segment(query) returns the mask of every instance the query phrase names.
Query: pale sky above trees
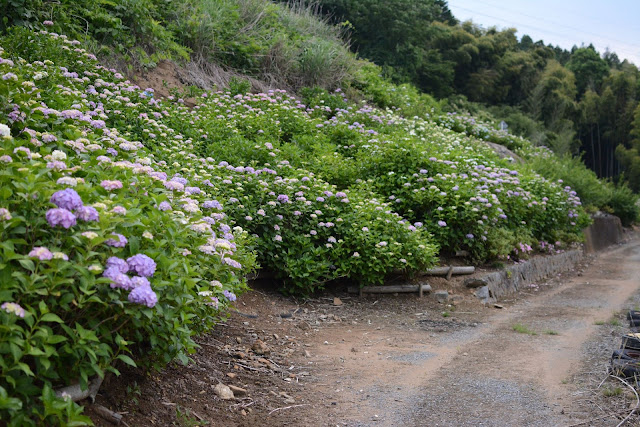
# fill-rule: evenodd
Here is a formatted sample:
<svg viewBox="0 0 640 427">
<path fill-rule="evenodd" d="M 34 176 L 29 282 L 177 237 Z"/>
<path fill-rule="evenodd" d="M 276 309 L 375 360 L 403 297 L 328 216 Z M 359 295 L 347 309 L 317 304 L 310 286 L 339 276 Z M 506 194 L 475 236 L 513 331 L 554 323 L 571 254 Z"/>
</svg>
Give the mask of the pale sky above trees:
<svg viewBox="0 0 640 427">
<path fill-rule="evenodd" d="M 449 7 L 455 17 L 461 21 L 470 20 L 486 28 L 493 26 L 500 28 L 514 27 L 518 29 L 517 37 L 527 34 L 535 41 L 542 39 L 546 45 L 550 43 L 569 50 L 574 45 L 579 46 L 593 44 L 601 54 L 607 48 L 616 53 L 621 60 L 626 59 L 640 66 L 640 2 L 636 0 L 478 0 L 448 0 Z"/>
</svg>

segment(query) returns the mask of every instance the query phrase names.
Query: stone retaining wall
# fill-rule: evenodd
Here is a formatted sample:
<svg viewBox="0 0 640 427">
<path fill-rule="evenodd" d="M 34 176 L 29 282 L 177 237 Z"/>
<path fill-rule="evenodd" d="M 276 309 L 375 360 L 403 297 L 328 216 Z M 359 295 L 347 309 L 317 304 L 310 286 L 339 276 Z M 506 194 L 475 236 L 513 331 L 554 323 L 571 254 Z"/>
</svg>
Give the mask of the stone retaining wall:
<svg viewBox="0 0 640 427">
<path fill-rule="evenodd" d="M 491 273 L 477 279 L 473 279 L 476 286 L 482 284 L 476 291 L 476 296 L 486 302 L 492 302 L 499 298 L 516 292 L 528 285 L 544 279 L 556 274 L 570 270 L 584 257 L 584 252 L 581 250 L 573 250 L 550 256 L 541 256 L 533 258 L 525 262 L 510 266 L 501 271 Z"/>
</svg>

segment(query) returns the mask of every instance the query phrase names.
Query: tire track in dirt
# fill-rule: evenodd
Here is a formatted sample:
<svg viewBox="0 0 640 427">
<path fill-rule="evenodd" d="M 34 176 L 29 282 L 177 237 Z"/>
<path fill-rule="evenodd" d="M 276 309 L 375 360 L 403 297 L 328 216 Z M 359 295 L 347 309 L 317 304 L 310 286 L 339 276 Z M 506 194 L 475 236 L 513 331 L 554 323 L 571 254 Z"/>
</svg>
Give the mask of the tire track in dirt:
<svg viewBox="0 0 640 427">
<path fill-rule="evenodd" d="M 336 401 L 336 420 L 352 426 L 377 425 L 394 426 L 461 425 L 478 426 L 531 425 L 568 425 L 575 422 L 563 414 L 563 409 L 572 405 L 571 386 L 562 383 L 580 364 L 582 346 L 595 331 L 595 322 L 609 319 L 640 287 L 640 242 L 633 243 L 602 253 L 581 277 L 575 277 L 550 290 L 518 302 L 504 310 L 478 315 L 483 324 L 475 328 L 467 327 L 437 335 L 420 330 L 418 323 L 410 328 L 381 328 L 373 330 L 364 326 L 355 326 L 347 331 L 332 328 L 320 332 L 316 337 L 316 342 L 330 341 L 330 345 L 318 345 L 316 352 L 318 370 L 326 374 L 318 390 Z M 514 332 L 513 327 L 517 322 L 536 335 Z"/>
</svg>

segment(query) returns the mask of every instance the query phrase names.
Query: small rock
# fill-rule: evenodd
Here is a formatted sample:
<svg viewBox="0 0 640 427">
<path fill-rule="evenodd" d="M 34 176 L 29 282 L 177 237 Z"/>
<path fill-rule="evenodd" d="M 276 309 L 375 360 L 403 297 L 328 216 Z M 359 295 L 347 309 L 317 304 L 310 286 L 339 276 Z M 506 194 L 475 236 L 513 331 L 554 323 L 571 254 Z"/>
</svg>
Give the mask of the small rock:
<svg viewBox="0 0 640 427">
<path fill-rule="evenodd" d="M 233 391 L 227 386 L 221 383 L 219 383 L 214 387 L 214 391 L 218 397 L 224 400 L 229 400 L 234 398 L 235 397 Z"/>
<path fill-rule="evenodd" d="M 257 354 L 260 355 L 269 354 L 271 351 L 269 347 L 261 340 L 257 340 L 252 346 L 252 350 Z"/>
<path fill-rule="evenodd" d="M 499 304 L 494 304 L 494 307 L 498 309 L 502 309 L 505 307 Z"/>
<path fill-rule="evenodd" d="M 307 330 L 311 329 L 311 328 L 308 323 L 307 323 L 303 321 L 299 323 L 296 326 L 302 330 Z"/>
<path fill-rule="evenodd" d="M 464 297 L 460 295 L 454 295 L 449 298 L 449 302 L 454 306 L 456 306 L 464 301 Z"/>
<path fill-rule="evenodd" d="M 243 409 L 242 411 L 241 409 L 241 414 L 244 416 L 248 415 L 247 414 L 247 412 Z"/>
<path fill-rule="evenodd" d="M 489 285 L 488 284 L 487 280 L 482 278 L 467 278 L 469 279 L 465 279 L 464 284 L 466 287 L 471 288 L 477 288 L 485 286 Z"/>
<path fill-rule="evenodd" d="M 237 374 L 233 373 L 228 373 L 226 374 L 229 378 L 233 379 L 237 377 Z"/>
<path fill-rule="evenodd" d="M 296 403 L 295 399 L 291 398 L 287 399 L 285 399 L 284 403 L 289 404 L 294 404 Z"/>
<path fill-rule="evenodd" d="M 234 396 L 234 397 L 239 396 L 246 396 L 247 394 L 247 390 L 244 389 L 236 386 L 230 385 L 228 387 L 232 392 Z"/>
<path fill-rule="evenodd" d="M 245 353 L 238 351 L 240 352 L 235 353 L 234 357 L 241 359 L 246 359 L 247 357 Z"/>
<path fill-rule="evenodd" d="M 334 297 L 333 302 L 333 303 L 335 306 L 339 306 L 343 305 L 343 304 L 340 298 L 336 297 Z"/>
<path fill-rule="evenodd" d="M 279 335 L 275 333 L 273 335 L 274 339 L 279 340 Z"/>
<path fill-rule="evenodd" d="M 310 352 L 308 350 L 304 350 L 304 356 L 308 358 L 312 357 Z"/>
<path fill-rule="evenodd" d="M 354 347 L 352 347 L 351 350 L 351 352 L 357 353 L 359 351 Z"/>
<path fill-rule="evenodd" d="M 329 345 L 329 342 L 328 341 L 324 341 L 324 345 Z"/>
<path fill-rule="evenodd" d="M 240 337 L 236 337 L 236 341 L 238 344 L 242 343 L 242 338 Z"/>
<path fill-rule="evenodd" d="M 442 303 L 447 302 L 449 297 L 448 291 L 440 290 L 441 291 L 436 291 L 434 294 L 435 299 L 439 302 Z"/>
</svg>

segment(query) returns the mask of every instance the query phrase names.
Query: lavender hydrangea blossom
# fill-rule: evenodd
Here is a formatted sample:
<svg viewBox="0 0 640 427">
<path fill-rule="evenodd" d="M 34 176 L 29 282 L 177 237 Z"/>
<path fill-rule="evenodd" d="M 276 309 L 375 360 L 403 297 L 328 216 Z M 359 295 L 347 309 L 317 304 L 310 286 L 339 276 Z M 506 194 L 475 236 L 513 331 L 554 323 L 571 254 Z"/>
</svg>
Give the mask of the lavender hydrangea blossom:
<svg viewBox="0 0 640 427">
<path fill-rule="evenodd" d="M 80 197 L 76 191 L 70 188 L 58 191 L 51 196 L 50 201 L 51 203 L 55 204 L 58 208 L 65 209 L 68 211 L 72 211 L 79 208 L 83 206 L 83 203 Z"/>
<path fill-rule="evenodd" d="M 157 296 L 150 286 L 146 285 L 135 287 L 129 294 L 128 297 L 128 301 L 134 303 L 144 305 L 152 309 L 158 301 Z"/>
<path fill-rule="evenodd" d="M 111 257 L 107 259 L 105 271 L 110 269 L 113 268 L 117 269 L 120 273 L 126 273 L 129 271 L 129 267 L 128 263 L 124 260 L 120 258 L 116 257 Z"/>
<path fill-rule="evenodd" d="M 143 254 L 137 254 L 127 259 L 127 263 L 131 272 L 136 272 L 139 276 L 148 277 L 152 277 L 156 269 L 156 264 L 153 259 Z"/>
<path fill-rule="evenodd" d="M 131 278 L 131 282 L 134 288 L 136 288 L 142 286 L 150 286 L 150 284 L 149 280 L 145 277 L 137 276 L 135 276 Z"/>
<path fill-rule="evenodd" d="M 97 210 L 93 207 L 89 206 L 82 206 L 76 210 L 75 214 L 77 217 L 79 219 L 86 222 L 93 221 L 99 221 L 99 214 Z"/>
<path fill-rule="evenodd" d="M 157 207 L 160 211 L 165 211 L 172 210 L 171 204 L 166 201 L 162 201 Z"/>
<path fill-rule="evenodd" d="M 236 301 L 237 297 L 236 296 L 233 292 L 226 290 L 224 290 L 223 293 L 226 298 L 231 302 L 232 302 Z"/>
<path fill-rule="evenodd" d="M 108 239 L 108 240 L 104 242 L 109 246 L 116 247 L 120 248 L 125 247 L 128 241 L 126 237 L 120 234 L 116 233 L 113 235 L 117 237 L 117 241 L 116 239 Z"/>
<path fill-rule="evenodd" d="M 59 225 L 66 229 L 76 225 L 76 217 L 73 213 L 66 209 L 62 208 L 55 208 L 47 211 L 45 216 L 47 221 L 51 227 L 55 227 Z"/>
<path fill-rule="evenodd" d="M 7 312 L 7 313 L 16 315 L 17 317 L 24 318 L 26 313 L 24 309 L 18 304 L 13 302 L 5 302 L 0 306 L 0 310 L 1 309 Z"/>
<path fill-rule="evenodd" d="M 42 261 L 46 260 L 50 260 L 53 258 L 53 254 L 48 248 L 44 247 L 34 247 L 30 253 L 28 255 L 29 257 L 33 257 L 37 258 Z"/>
</svg>

